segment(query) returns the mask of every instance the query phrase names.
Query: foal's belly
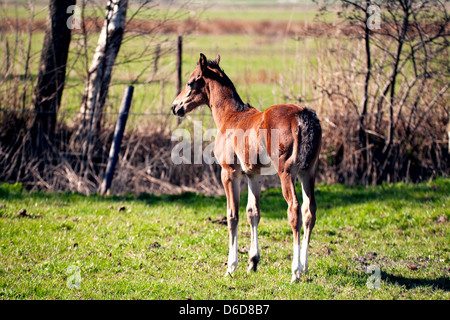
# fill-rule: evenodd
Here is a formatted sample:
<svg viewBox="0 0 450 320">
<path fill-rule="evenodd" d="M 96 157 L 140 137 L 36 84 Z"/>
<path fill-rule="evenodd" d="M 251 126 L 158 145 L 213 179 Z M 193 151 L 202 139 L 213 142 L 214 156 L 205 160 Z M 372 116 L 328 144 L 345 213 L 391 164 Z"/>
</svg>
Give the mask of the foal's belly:
<svg viewBox="0 0 450 320">
<path fill-rule="evenodd" d="M 267 150 L 268 130 L 258 128 L 242 129 L 229 129 L 219 131 L 215 141 L 214 152 L 216 159 L 221 166 L 231 166 L 247 175 L 261 174 L 263 175 L 276 173 L 274 166 Z M 275 154 L 275 159 L 278 152 L 278 143 L 272 143 L 272 149 L 277 149 L 270 152 L 272 156 Z"/>
<path fill-rule="evenodd" d="M 236 155 L 237 163 L 240 167 L 243 174 L 250 175 L 256 175 L 254 174 L 262 175 L 266 175 L 273 174 L 277 171 L 273 171 L 274 167 L 272 162 L 268 155 L 267 151 L 265 148 L 261 150 L 254 156 L 247 154 L 245 155 L 236 150 Z"/>
</svg>

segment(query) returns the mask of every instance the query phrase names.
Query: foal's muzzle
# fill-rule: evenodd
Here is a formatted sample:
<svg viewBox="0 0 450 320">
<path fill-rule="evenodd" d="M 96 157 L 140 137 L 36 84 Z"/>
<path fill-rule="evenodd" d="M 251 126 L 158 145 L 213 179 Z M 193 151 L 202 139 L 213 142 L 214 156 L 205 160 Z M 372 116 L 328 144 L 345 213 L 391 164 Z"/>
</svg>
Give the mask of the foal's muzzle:
<svg viewBox="0 0 450 320">
<path fill-rule="evenodd" d="M 174 115 L 181 117 L 183 117 L 185 115 L 185 111 L 183 105 L 178 104 L 174 104 L 172 107 L 172 111 Z"/>
</svg>

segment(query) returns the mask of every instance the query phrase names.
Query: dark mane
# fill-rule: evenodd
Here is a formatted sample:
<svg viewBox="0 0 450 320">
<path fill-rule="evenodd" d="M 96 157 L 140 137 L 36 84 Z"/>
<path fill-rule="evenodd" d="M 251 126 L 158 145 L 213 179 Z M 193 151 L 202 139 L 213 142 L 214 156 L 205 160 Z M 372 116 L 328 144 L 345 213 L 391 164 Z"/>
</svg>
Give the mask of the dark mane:
<svg viewBox="0 0 450 320">
<path fill-rule="evenodd" d="M 251 107 L 249 103 L 244 104 L 241 99 L 237 92 L 237 91 L 233 83 L 225 73 L 224 71 L 215 60 L 208 60 L 207 63 L 208 67 L 212 69 L 217 70 L 223 76 L 218 79 L 215 79 L 218 81 L 223 85 L 228 87 L 232 89 L 234 98 L 239 102 L 239 108 L 242 110 L 246 109 L 250 107 Z"/>
<path fill-rule="evenodd" d="M 219 70 L 219 71 L 223 72 L 223 69 L 221 69 L 218 63 L 214 60 L 208 60 L 207 63 L 208 67 Z"/>
</svg>

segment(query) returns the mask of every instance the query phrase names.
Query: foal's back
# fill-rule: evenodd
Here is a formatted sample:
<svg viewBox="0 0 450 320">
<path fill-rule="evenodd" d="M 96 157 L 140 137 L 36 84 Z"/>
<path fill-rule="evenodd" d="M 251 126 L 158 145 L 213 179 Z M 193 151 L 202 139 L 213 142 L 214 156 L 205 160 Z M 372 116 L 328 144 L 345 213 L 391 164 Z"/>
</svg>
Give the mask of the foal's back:
<svg viewBox="0 0 450 320">
<path fill-rule="evenodd" d="M 285 162 L 287 161 L 300 168 L 304 169 L 306 158 L 312 158 L 307 153 L 313 151 L 308 144 L 308 139 L 303 138 L 309 134 L 307 133 L 315 131 L 314 125 L 310 128 L 310 124 L 318 123 L 315 113 L 303 107 L 293 104 L 278 104 L 270 107 L 264 111 L 259 111 L 254 108 L 250 107 L 242 112 L 231 115 L 229 117 L 220 130 L 222 137 L 235 142 L 230 144 L 219 142 L 223 139 L 218 138 L 218 145 L 227 146 L 228 152 L 236 155 L 240 162 L 244 173 L 253 173 L 260 169 L 263 165 L 259 161 L 261 156 L 266 158 L 269 154 L 272 160 Z M 258 154 L 257 163 L 252 162 L 251 154 Z M 306 146 L 301 146 L 304 141 Z M 244 134 L 244 138 L 238 135 Z M 276 155 L 274 160 L 274 149 Z M 299 159 L 303 159 L 301 164 Z"/>
</svg>

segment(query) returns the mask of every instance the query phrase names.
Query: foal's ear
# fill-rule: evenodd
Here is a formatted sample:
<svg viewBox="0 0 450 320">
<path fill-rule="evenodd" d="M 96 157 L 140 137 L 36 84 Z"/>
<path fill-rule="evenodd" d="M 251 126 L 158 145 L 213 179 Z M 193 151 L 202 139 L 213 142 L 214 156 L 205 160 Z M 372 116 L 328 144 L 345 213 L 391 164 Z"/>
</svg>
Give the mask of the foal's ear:
<svg viewBox="0 0 450 320">
<path fill-rule="evenodd" d="M 218 54 L 214 61 L 218 66 L 220 62 L 220 58 L 221 58 L 219 54 Z"/>
<path fill-rule="evenodd" d="M 207 65 L 207 60 L 206 56 L 202 53 L 200 53 L 200 56 L 199 63 L 202 73 L 205 69 L 206 71 Z"/>
</svg>

